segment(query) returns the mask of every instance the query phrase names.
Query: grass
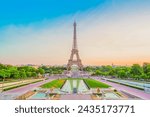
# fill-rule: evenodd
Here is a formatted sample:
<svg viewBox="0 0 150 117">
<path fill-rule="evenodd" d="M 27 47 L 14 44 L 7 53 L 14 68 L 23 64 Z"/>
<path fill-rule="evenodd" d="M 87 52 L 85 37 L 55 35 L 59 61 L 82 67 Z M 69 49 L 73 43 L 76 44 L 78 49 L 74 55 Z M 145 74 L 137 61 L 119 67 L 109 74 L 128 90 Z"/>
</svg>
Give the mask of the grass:
<svg viewBox="0 0 150 117">
<path fill-rule="evenodd" d="M 16 85 L 11 87 L 5 88 L 4 87 L 3 91 L 6 91 L 17 88 L 31 84 L 33 84 L 41 81 L 43 80 L 40 80 L 32 82 L 28 83 L 22 84 L 16 86 Z"/>
<path fill-rule="evenodd" d="M 57 79 L 47 83 L 41 86 L 43 88 L 61 88 L 64 84 L 66 80 L 70 80 L 71 87 L 73 87 L 73 80 L 77 80 L 77 85 L 79 85 L 79 80 L 84 80 L 84 81 L 89 88 L 109 88 L 110 86 L 106 84 L 93 79 L 89 79 L 77 78 L 65 78 L 63 79 Z"/>
<path fill-rule="evenodd" d="M 64 84 L 66 80 L 64 79 L 56 79 L 58 80 L 54 80 L 45 84 L 40 87 L 44 88 L 61 88 L 63 84 Z"/>
<path fill-rule="evenodd" d="M 22 79 L 16 78 L 5 78 L 5 79 L 4 83 L 2 79 L 0 79 L 0 84 L 5 83 L 11 83 L 15 82 L 22 81 L 30 80 L 37 79 L 37 78 L 20 78 Z M 38 78 L 38 79 L 39 79 L 40 78 Z"/>
<path fill-rule="evenodd" d="M 110 86 L 106 84 L 96 80 L 92 79 L 84 79 L 85 84 L 86 83 L 89 88 L 109 88 Z"/>
</svg>

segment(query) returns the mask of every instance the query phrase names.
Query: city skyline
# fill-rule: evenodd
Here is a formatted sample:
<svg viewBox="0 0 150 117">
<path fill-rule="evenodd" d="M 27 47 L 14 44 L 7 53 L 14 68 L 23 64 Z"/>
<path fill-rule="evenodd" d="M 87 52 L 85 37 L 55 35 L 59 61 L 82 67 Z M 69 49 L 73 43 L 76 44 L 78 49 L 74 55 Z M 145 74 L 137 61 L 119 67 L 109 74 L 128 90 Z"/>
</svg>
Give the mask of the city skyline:
<svg viewBox="0 0 150 117">
<path fill-rule="evenodd" d="M 0 63 L 17 65 L 18 64 L 37 64 L 60 65 L 67 64 L 67 61 L 70 55 L 70 51 L 72 47 L 73 31 L 73 27 L 72 25 L 75 19 L 77 23 L 77 38 L 80 55 L 84 65 L 109 65 L 113 64 L 118 65 L 130 65 L 136 63 L 142 64 L 144 62 L 150 62 L 150 55 L 148 54 L 150 49 L 149 42 L 150 44 L 150 15 L 150 11 L 149 4 L 150 6 L 150 1 L 142 0 L 144 1 L 124 0 L 121 1 L 117 0 L 97 0 L 93 1 L 89 0 L 83 0 L 82 2 L 78 0 L 76 2 L 73 0 L 69 2 L 66 0 L 59 2 L 45 0 L 39 0 L 35 6 L 34 1 L 29 3 L 29 0 L 25 1 L 24 0 L 24 4 L 16 0 L 11 4 L 15 4 L 13 6 L 4 2 L 0 6 L 0 18 L 2 19 L 0 22 Z M 9 0 L 5 0 L 10 3 L 12 2 Z M 9 10 L 4 8 L 5 7 L 9 7 Z"/>
</svg>

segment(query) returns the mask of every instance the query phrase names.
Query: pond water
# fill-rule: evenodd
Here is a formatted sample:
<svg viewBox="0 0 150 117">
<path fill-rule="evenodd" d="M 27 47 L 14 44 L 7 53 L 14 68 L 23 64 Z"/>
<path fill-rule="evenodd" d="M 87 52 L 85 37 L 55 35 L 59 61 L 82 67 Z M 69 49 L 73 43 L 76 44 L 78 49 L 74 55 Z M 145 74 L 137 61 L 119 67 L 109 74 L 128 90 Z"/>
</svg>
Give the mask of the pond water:
<svg viewBox="0 0 150 117">
<path fill-rule="evenodd" d="M 75 80 L 77 79 L 74 80 L 70 79 L 72 80 L 67 80 L 65 84 L 64 85 L 61 90 L 65 92 L 72 93 L 83 93 L 89 91 L 88 87 L 86 85 L 82 79 L 80 80 L 81 79 L 77 80 L 79 79 Z"/>
<path fill-rule="evenodd" d="M 71 93 L 72 89 L 71 84 L 69 81 L 70 80 L 67 80 L 61 90 L 67 93 Z"/>
<path fill-rule="evenodd" d="M 42 92 L 39 92 L 30 97 L 30 99 L 47 99 L 46 93 Z"/>
<path fill-rule="evenodd" d="M 119 99 L 120 97 L 116 94 L 112 92 L 107 92 L 104 94 L 104 98 L 109 99 Z"/>
</svg>

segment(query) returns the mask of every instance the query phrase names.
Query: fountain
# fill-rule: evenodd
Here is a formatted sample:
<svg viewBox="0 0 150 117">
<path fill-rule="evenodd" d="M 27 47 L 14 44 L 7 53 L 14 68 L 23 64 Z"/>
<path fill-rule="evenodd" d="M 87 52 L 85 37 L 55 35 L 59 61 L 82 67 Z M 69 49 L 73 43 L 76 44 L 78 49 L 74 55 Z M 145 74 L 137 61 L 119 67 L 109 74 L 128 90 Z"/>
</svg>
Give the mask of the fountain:
<svg viewBox="0 0 150 117">
<path fill-rule="evenodd" d="M 69 94 L 74 93 L 84 93 L 90 90 L 88 88 L 86 85 L 83 81 L 82 79 L 69 79 L 71 80 L 67 80 L 63 87 L 60 89 L 63 91 L 71 93 Z"/>
</svg>

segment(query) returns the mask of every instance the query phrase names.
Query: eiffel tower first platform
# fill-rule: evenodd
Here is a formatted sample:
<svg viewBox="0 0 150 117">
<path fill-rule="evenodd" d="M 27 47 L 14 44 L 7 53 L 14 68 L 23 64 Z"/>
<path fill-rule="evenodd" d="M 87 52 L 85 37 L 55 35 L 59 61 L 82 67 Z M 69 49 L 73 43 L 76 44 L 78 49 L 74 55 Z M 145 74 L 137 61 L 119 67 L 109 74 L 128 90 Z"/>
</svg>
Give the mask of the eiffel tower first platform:
<svg viewBox="0 0 150 117">
<path fill-rule="evenodd" d="M 75 21 L 73 25 L 74 29 L 73 41 L 73 45 L 70 58 L 68 61 L 67 68 L 68 71 L 71 70 L 71 66 L 73 65 L 77 65 L 80 71 L 81 70 L 82 71 L 83 70 L 83 66 L 81 60 L 79 56 L 79 52 L 77 47 L 77 43 L 76 32 L 76 26 L 77 26 Z M 74 61 L 74 56 L 76 56 L 76 58 Z"/>
</svg>

